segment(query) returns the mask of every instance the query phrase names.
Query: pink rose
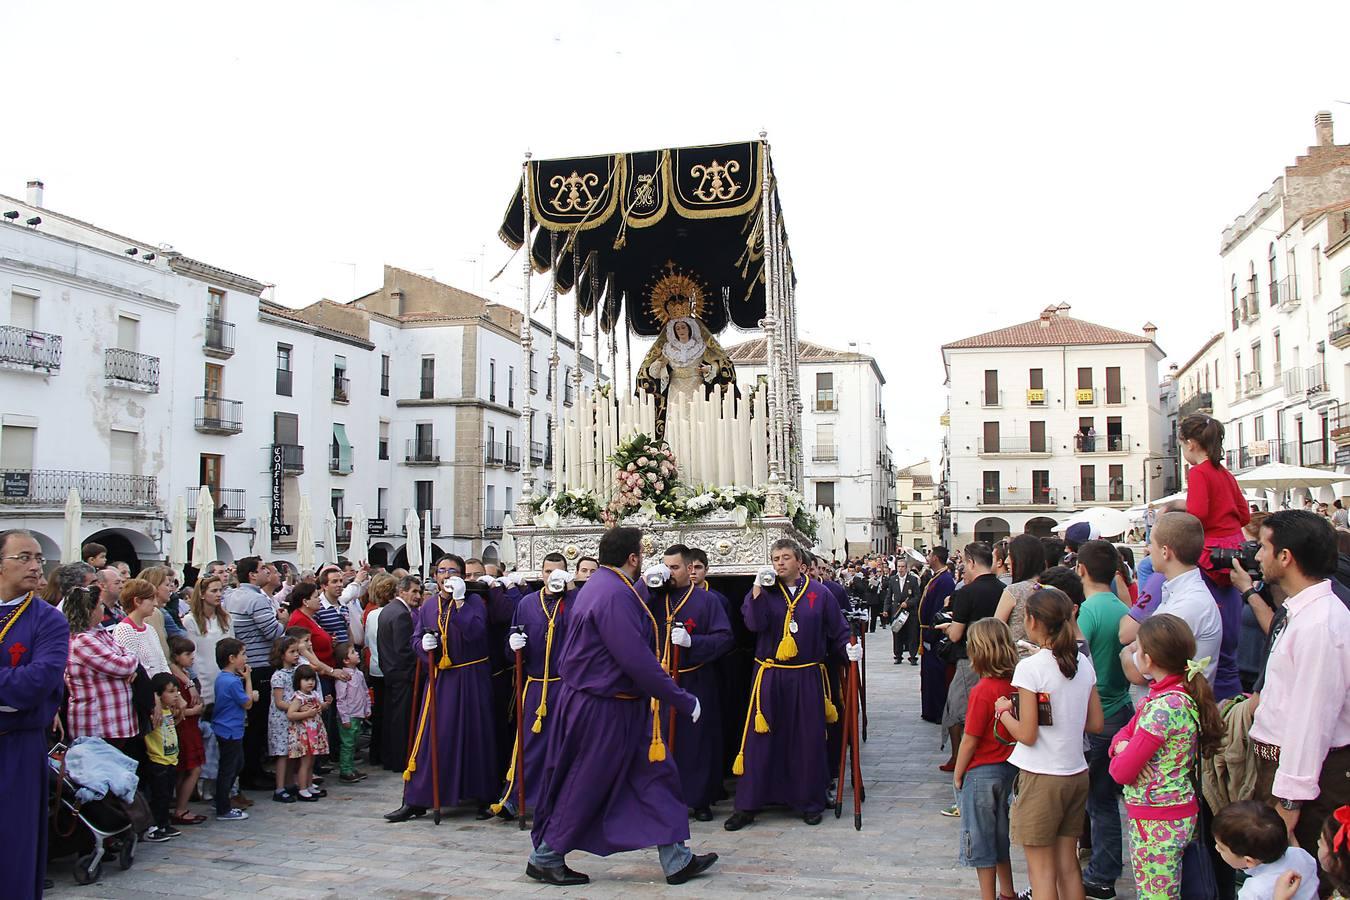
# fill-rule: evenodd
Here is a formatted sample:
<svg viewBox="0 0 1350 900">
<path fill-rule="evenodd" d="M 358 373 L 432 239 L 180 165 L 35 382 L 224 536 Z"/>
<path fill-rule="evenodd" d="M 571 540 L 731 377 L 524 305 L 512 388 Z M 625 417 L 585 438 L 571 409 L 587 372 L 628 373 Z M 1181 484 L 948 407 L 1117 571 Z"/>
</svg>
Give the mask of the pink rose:
<svg viewBox="0 0 1350 900">
<path fill-rule="evenodd" d="M 627 466 L 627 471 L 632 472 L 636 470 L 636 465 L 631 462 Z"/>
<path fill-rule="evenodd" d="M 649 463 L 648 457 L 644 456 L 638 459 L 637 465 L 641 467 L 646 467 Z"/>
<path fill-rule="evenodd" d="M 647 477 L 648 481 L 653 483 L 658 480 L 658 475 L 655 473 L 647 473 Z"/>
<path fill-rule="evenodd" d="M 662 492 L 666 489 L 663 481 L 657 481 L 654 486 L 655 490 L 658 492 Z"/>
</svg>

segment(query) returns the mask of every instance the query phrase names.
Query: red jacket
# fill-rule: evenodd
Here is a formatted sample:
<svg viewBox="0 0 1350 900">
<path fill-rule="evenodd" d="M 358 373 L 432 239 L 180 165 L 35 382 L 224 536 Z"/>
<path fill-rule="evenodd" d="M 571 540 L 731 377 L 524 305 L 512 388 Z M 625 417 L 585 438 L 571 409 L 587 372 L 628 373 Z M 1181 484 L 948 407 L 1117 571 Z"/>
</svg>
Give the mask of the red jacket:
<svg viewBox="0 0 1350 900">
<path fill-rule="evenodd" d="M 1228 537 L 1238 534 L 1250 520 L 1250 508 L 1234 477 L 1226 468 L 1216 466 L 1207 459 L 1198 465 L 1191 467 L 1187 473 L 1187 512 L 1199 518 L 1204 527 L 1207 546 L 1216 538 Z"/>
</svg>

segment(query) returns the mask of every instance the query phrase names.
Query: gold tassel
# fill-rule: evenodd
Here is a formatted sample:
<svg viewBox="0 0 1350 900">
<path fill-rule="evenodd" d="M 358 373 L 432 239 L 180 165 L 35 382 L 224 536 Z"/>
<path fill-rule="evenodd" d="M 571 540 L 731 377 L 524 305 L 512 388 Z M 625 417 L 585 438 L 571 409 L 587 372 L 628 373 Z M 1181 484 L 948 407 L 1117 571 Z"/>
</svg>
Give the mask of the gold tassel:
<svg viewBox="0 0 1350 900">
<path fill-rule="evenodd" d="M 443 670 L 451 669 L 452 664 L 448 656 L 443 655 L 438 664 L 438 669 Z"/>
<path fill-rule="evenodd" d="M 794 638 L 791 633 L 787 633 L 781 639 L 776 652 L 776 657 L 781 660 L 788 660 L 796 657 L 798 653 L 797 645 Z"/>
<path fill-rule="evenodd" d="M 654 737 L 649 749 L 649 762 L 655 762 L 664 761 L 667 757 L 665 744 L 659 735 Z"/>
<path fill-rule="evenodd" d="M 547 715 L 547 708 L 546 701 L 542 701 L 537 708 L 536 711 L 537 716 L 541 718 Z"/>
<path fill-rule="evenodd" d="M 830 697 L 826 696 L 824 700 L 825 712 L 825 719 L 827 723 L 832 724 L 838 722 L 838 712 Z"/>
<path fill-rule="evenodd" d="M 757 710 L 755 714 L 755 732 L 761 734 L 768 733 L 770 730 L 767 720 L 761 711 Z"/>
<path fill-rule="evenodd" d="M 537 734 L 541 733 L 542 727 L 542 716 L 540 716 L 535 719 L 531 729 L 532 733 Z"/>
<path fill-rule="evenodd" d="M 500 814 L 504 808 L 502 802 L 497 802 L 490 804 L 489 809 L 494 815 Z M 510 779 L 510 775 L 508 775 L 508 782 Z"/>
<path fill-rule="evenodd" d="M 404 783 L 410 781 L 412 775 L 416 768 L 415 758 L 410 758 L 407 767 L 402 775 Z"/>
<path fill-rule="evenodd" d="M 743 752 L 738 754 L 733 765 L 733 774 L 737 776 L 744 776 L 744 755 Z"/>
</svg>

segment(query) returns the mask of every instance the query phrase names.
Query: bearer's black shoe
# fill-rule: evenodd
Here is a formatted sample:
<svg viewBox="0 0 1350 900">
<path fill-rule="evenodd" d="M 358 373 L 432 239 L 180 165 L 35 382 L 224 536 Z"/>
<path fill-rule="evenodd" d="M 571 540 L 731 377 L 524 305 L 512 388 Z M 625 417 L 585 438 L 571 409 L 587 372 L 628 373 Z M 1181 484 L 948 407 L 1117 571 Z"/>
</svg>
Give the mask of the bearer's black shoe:
<svg viewBox="0 0 1350 900">
<path fill-rule="evenodd" d="M 475 816 L 476 820 L 482 821 L 494 818 L 494 815 L 487 806 L 482 806 L 478 808 Z"/>
<path fill-rule="evenodd" d="M 694 856 L 686 866 L 678 872 L 666 878 L 668 885 L 680 885 L 703 873 L 719 859 L 717 852 Z"/>
<path fill-rule="evenodd" d="M 755 814 L 742 811 L 735 811 L 724 823 L 724 829 L 728 831 L 737 831 L 754 822 Z"/>
<path fill-rule="evenodd" d="M 589 883 L 589 877 L 564 865 L 546 868 L 537 866 L 532 863 L 527 863 L 526 873 L 528 877 L 540 882 L 557 886 L 575 886 Z"/>
<path fill-rule="evenodd" d="M 697 821 L 704 822 L 711 821 L 713 817 L 711 809 L 707 806 L 698 808 L 693 811 L 693 816 Z"/>
<path fill-rule="evenodd" d="M 399 823 L 407 821 L 413 818 L 425 816 L 427 812 L 426 808 L 418 806 L 411 806 L 405 804 L 395 811 L 385 815 L 384 818 L 391 823 Z"/>
<path fill-rule="evenodd" d="M 814 826 L 819 824 L 822 820 L 822 814 L 819 812 L 808 812 L 803 815 L 803 821 L 808 825 Z"/>
</svg>

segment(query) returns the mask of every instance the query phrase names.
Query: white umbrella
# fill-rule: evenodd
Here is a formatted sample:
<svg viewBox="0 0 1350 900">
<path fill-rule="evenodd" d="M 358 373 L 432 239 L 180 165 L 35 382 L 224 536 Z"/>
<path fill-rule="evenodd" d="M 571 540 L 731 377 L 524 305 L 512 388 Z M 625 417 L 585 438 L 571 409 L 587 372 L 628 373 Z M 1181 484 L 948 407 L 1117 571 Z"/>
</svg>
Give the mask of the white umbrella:
<svg viewBox="0 0 1350 900">
<path fill-rule="evenodd" d="M 82 503 L 78 492 L 73 486 L 69 491 L 65 506 L 65 522 L 62 563 L 73 563 L 81 561 L 81 551 L 82 547 L 80 536 L 82 525 Z"/>
<path fill-rule="evenodd" d="M 254 555 L 266 560 L 272 556 L 270 504 L 264 500 L 261 513 L 256 517 L 256 531 L 253 546 Z"/>
<path fill-rule="evenodd" d="M 499 562 L 505 568 L 513 567 L 517 561 L 517 553 L 515 540 L 511 532 L 514 524 L 512 516 L 508 512 L 503 520 L 502 536 L 499 547 Z"/>
<path fill-rule="evenodd" d="M 425 579 L 427 570 L 436 562 L 431 558 L 432 554 L 431 540 L 432 532 L 432 511 L 428 509 L 424 512 L 424 516 L 422 538 L 422 554 L 423 570 L 422 574 Z"/>
<path fill-rule="evenodd" d="M 325 529 L 324 536 L 324 564 L 336 563 L 338 558 L 337 541 L 337 517 L 331 505 L 325 507 L 324 525 Z"/>
<path fill-rule="evenodd" d="M 420 536 L 420 526 L 416 510 L 408 509 L 405 519 L 405 550 L 409 570 L 420 570 L 422 563 L 422 556 Z"/>
<path fill-rule="evenodd" d="M 832 511 L 827 507 L 818 506 L 815 511 L 817 522 L 816 545 L 821 556 L 834 558 L 833 547 L 834 540 L 833 517 Z"/>
<path fill-rule="evenodd" d="M 297 548 L 297 564 L 302 573 L 312 572 L 315 567 L 315 546 L 313 536 L 313 527 L 311 506 L 308 494 L 302 494 L 300 504 L 298 519 L 296 540 Z"/>
<path fill-rule="evenodd" d="M 169 551 L 169 564 L 177 568 L 181 568 L 189 563 L 187 548 L 188 537 L 187 530 L 187 508 L 185 496 L 179 494 L 175 501 Z"/>
<path fill-rule="evenodd" d="M 841 511 L 833 518 L 834 544 L 837 559 L 843 560 L 848 558 L 847 527 L 846 518 Z"/>
<path fill-rule="evenodd" d="M 1062 533 L 1071 525 L 1080 522 L 1088 522 L 1095 525 L 1100 536 L 1105 538 L 1123 534 L 1130 528 L 1130 519 L 1126 511 L 1107 507 L 1094 507 L 1078 512 L 1065 521 L 1054 527 L 1051 531 Z"/>
<path fill-rule="evenodd" d="M 368 561 L 368 520 L 363 506 L 358 504 L 355 509 L 352 519 L 351 539 L 348 551 L 348 555 L 354 565 L 359 567 Z"/>
<path fill-rule="evenodd" d="M 1243 489 L 1267 489 L 1281 492 L 1298 488 L 1313 488 L 1332 485 L 1345 481 L 1345 473 L 1291 465 L 1283 463 L 1270 463 L 1235 476 L 1238 483 Z"/>
<path fill-rule="evenodd" d="M 199 490 L 196 513 L 196 526 L 194 534 L 191 565 L 200 571 L 215 559 L 214 501 L 207 485 L 202 485 Z"/>
</svg>

